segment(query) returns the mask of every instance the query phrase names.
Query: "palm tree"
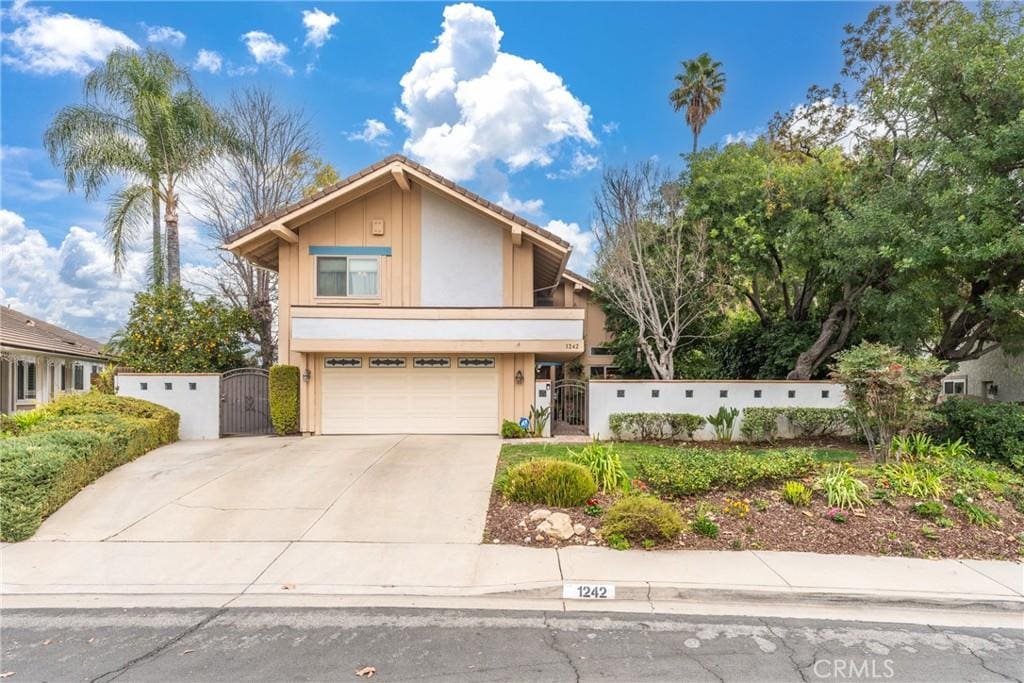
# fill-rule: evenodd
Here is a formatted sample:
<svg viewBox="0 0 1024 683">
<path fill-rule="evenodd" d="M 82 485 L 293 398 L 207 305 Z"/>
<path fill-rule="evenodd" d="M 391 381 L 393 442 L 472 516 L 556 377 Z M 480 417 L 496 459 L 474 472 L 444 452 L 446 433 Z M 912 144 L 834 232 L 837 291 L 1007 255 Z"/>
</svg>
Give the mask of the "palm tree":
<svg viewBox="0 0 1024 683">
<path fill-rule="evenodd" d="M 110 199 L 105 225 L 118 273 L 123 268 L 126 254 L 143 224 L 152 220 L 152 276 L 154 285 L 180 282 L 180 248 L 178 232 L 179 183 L 197 173 L 223 146 L 229 143 L 216 113 L 193 87 L 187 72 L 165 53 L 156 51 L 115 50 L 107 58 L 105 63 L 86 76 L 84 84 L 85 103 L 62 108 L 44 134 L 44 143 L 54 163 L 63 167 L 69 191 L 80 185 L 88 198 L 96 195 L 112 176 L 119 176 L 126 182 Z M 160 214 L 162 202 L 165 234 L 161 237 Z"/>
<path fill-rule="evenodd" d="M 686 120 L 693 133 L 693 153 L 697 154 L 699 134 L 710 116 L 720 108 L 726 81 L 721 62 L 714 61 L 708 53 L 703 53 L 695 59 L 682 61 L 683 71 L 675 76 L 679 84 L 670 94 L 670 99 L 675 111 L 686 108 Z"/>
</svg>

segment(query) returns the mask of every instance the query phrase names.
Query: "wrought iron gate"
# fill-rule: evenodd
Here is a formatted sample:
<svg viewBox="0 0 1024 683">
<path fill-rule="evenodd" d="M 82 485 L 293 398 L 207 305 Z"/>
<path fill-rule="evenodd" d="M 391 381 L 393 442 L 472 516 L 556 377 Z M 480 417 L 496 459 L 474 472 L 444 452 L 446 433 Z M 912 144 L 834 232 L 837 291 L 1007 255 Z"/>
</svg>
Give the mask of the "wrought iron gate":
<svg viewBox="0 0 1024 683">
<path fill-rule="evenodd" d="M 221 378 L 220 415 L 220 431 L 223 436 L 268 434 L 273 432 L 269 407 L 269 374 L 267 370 L 258 368 L 239 368 L 223 373 Z"/>
<path fill-rule="evenodd" d="M 587 434 L 588 407 L 588 383 L 580 380 L 565 379 L 554 382 L 552 389 L 552 434 Z"/>
</svg>

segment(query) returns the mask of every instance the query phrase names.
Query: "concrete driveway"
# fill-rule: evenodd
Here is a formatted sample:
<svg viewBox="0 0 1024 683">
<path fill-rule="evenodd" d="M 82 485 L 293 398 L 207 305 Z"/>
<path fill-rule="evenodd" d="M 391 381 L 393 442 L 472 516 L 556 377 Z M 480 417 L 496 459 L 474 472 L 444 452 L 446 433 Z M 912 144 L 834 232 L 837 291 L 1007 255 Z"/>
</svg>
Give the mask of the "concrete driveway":
<svg viewBox="0 0 1024 683">
<path fill-rule="evenodd" d="M 47 520 L 32 539 L 36 541 L 326 541 L 400 543 L 479 543 L 482 537 L 492 479 L 500 444 L 498 437 L 381 435 L 377 436 L 329 436 L 305 438 L 254 438 L 181 442 L 157 450 L 100 478 Z"/>
</svg>

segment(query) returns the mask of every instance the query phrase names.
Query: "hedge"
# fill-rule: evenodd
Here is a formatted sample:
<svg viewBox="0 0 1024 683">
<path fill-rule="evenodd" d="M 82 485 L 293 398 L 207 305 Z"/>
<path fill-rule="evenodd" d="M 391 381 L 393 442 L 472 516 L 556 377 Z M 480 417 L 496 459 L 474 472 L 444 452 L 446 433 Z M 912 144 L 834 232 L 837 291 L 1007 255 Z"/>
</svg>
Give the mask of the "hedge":
<svg viewBox="0 0 1024 683">
<path fill-rule="evenodd" d="M 639 456 L 636 463 L 638 477 L 649 485 L 653 491 L 665 496 L 686 496 L 704 493 L 717 488 L 742 489 L 759 482 L 801 478 L 812 470 L 815 462 L 809 449 L 791 449 L 771 450 L 758 453 L 737 449 L 724 452 L 717 452 L 696 448 L 682 449 L 666 449 Z"/>
<path fill-rule="evenodd" d="M 779 431 L 779 418 L 785 414 L 786 408 L 751 407 L 743 410 L 740 431 L 744 438 L 750 441 L 774 441 Z"/>
<path fill-rule="evenodd" d="M 850 423 L 851 413 L 847 408 L 817 408 L 801 407 L 797 408 L 769 407 L 752 407 L 744 409 L 740 430 L 742 435 L 749 441 L 765 441 L 774 442 L 779 432 L 779 417 L 785 418 L 796 437 L 822 437 L 835 435 Z"/>
<path fill-rule="evenodd" d="M 178 439 L 178 413 L 145 401 L 91 392 L 87 394 L 66 396 L 33 412 L 39 419 L 20 421 L 24 426 L 18 435 L 0 438 L 0 540 L 19 541 L 30 537 L 44 520 L 84 487 L 105 473 L 153 449 Z M 9 427 L 18 422 L 4 423 Z"/>
<path fill-rule="evenodd" d="M 1024 474 L 1024 406 L 1008 403 L 982 403 L 969 399 L 948 399 L 935 409 L 939 424 L 933 430 L 940 441 L 954 441 L 959 438 L 970 444 L 979 458 L 1001 462 Z"/>
<path fill-rule="evenodd" d="M 697 415 L 682 413 L 614 413 L 609 416 L 609 428 L 615 438 L 623 439 L 630 434 L 640 440 L 662 439 L 666 434 L 673 440 L 691 438 L 693 433 L 703 428 L 706 423 L 705 418 Z"/>
<path fill-rule="evenodd" d="M 271 418 L 275 432 L 279 435 L 285 435 L 299 433 L 299 397 L 300 371 L 298 367 L 290 365 L 273 365 L 269 373 L 269 398 Z"/>
</svg>

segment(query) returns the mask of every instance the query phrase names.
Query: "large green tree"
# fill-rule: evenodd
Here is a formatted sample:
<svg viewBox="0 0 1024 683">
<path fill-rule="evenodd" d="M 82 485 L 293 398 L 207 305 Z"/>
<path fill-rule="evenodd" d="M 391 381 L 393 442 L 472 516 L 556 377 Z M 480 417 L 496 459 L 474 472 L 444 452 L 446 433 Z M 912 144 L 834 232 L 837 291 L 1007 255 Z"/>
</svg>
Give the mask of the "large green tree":
<svg viewBox="0 0 1024 683">
<path fill-rule="evenodd" d="M 139 372 L 221 372 L 248 364 L 245 339 L 253 324 L 250 313 L 238 307 L 226 305 L 214 298 L 198 299 L 192 292 L 175 285 L 136 293 L 126 326 L 113 336 L 109 348 L 118 355 L 121 364 Z"/>
<path fill-rule="evenodd" d="M 677 87 L 671 91 L 669 98 L 676 112 L 685 109 L 685 118 L 693 134 L 693 154 L 697 153 L 700 133 L 710 116 L 720 109 L 725 89 L 726 81 L 721 62 L 716 61 L 706 52 L 696 58 L 682 61 L 683 71 L 676 75 Z"/>
<path fill-rule="evenodd" d="M 85 102 L 60 109 L 44 135 L 44 144 L 54 162 L 63 168 L 69 191 L 80 186 L 88 197 L 95 196 L 113 176 L 125 182 L 110 198 L 106 226 L 117 270 L 123 267 L 126 254 L 144 224 L 150 223 L 152 232 L 153 283 L 158 285 L 165 279 L 173 284 L 180 281 L 179 209 L 181 184 L 200 173 L 207 161 L 231 142 L 217 115 L 191 83 L 188 73 L 164 52 L 119 49 L 111 52 L 104 63 L 84 78 Z M 163 205 L 164 235 L 160 234 L 159 212 Z"/>
</svg>

